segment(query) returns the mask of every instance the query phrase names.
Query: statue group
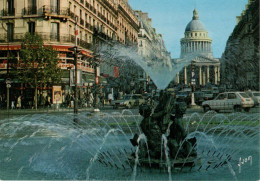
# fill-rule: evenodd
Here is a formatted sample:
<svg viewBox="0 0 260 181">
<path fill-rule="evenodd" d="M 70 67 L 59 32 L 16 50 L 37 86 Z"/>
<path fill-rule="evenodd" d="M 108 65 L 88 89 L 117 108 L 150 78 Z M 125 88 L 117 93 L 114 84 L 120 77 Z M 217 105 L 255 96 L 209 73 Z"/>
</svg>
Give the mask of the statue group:
<svg viewBox="0 0 260 181">
<path fill-rule="evenodd" d="M 150 158 L 157 160 L 161 158 L 161 153 L 162 135 L 165 135 L 167 139 L 167 146 L 169 151 L 169 155 L 170 159 L 179 158 L 186 158 L 187 156 L 196 157 L 196 149 L 195 151 L 196 138 L 189 139 L 185 139 L 187 135 L 184 128 L 182 120 L 184 114 L 186 110 L 186 103 L 182 102 L 176 102 L 175 94 L 170 92 L 165 91 L 161 91 L 158 104 L 154 106 L 147 104 L 140 105 L 139 112 L 143 117 L 140 126 L 142 131 L 146 136 L 149 152 Z M 141 158 L 147 158 L 148 154 L 147 148 L 144 143 L 140 142 L 141 143 L 137 143 L 138 135 L 136 134 L 133 139 L 130 140 L 134 147 L 139 144 L 141 145 L 139 157 Z M 177 151 L 178 154 L 176 158 Z"/>
</svg>

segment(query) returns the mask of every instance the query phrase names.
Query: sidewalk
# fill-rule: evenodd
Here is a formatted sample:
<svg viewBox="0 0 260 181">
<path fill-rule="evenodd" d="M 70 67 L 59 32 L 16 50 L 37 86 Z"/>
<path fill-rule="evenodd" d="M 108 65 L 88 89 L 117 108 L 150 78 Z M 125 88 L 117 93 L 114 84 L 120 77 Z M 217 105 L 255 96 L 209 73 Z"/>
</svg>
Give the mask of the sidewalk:
<svg viewBox="0 0 260 181">
<path fill-rule="evenodd" d="M 18 115 L 33 114 L 50 113 L 56 113 L 69 112 L 73 113 L 74 111 L 74 109 L 72 108 L 40 108 L 36 110 L 34 109 L 8 109 L 10 110 L 4 109 L 0 109 L 0 119 L 7 116 L 8 115 L 12 116 L 13 115 Z M 78 108 L 78 112 L 82 112 L 84 111 L 89 112 L 93 112 L 94 110 L 94 108 L 90 107 L 92 108 Z M 105 105 L 105 106 L 98 109 L 102 110 L 100 111 L 108 109 L 112 109 L 112 106 Z"/>
</svg>

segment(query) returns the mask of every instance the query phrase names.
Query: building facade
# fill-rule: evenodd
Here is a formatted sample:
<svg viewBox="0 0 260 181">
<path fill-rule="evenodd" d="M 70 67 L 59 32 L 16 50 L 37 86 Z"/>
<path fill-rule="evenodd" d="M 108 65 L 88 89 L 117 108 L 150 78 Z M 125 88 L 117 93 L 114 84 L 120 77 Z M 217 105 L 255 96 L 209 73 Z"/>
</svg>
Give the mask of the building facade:
<svg viewBox="0 0 260 181">
<path fill-rule="evenodd" d="M 241 90 L 250 89 L 255 90 L 259 90 L 259 0 L 249 0 L 244 11 L 237 18 L 237 24 L 234 29 L 227 42 L 225 50 L 221 58 L 222 84 L 229 88 Z"/>
<path fill-rule="evenodd" d="M 207 84 L 213 84 L 217 85 L 220 81 L 220 64 L 218 59 L 213 58 L 212 49 L 212 39 L 208 36 L 208 32 L 203 24 L 199 19 L 199 15 L 196 9 L 193 12 L 193 16 L 191 21 L 187 24 L 184 35 L 186 36 L 180 40 L 181 46 L 181 52 L 180 59 L 175 59 L 174 62 L 177 63 L 187 62 L 188 66 L 184 66 L 184 70 L 180 73 L 177 74 L 176 79 L 176 83 L 178 84 L 191 85 L 191 65 L 193 68 L 195 73 L 193 79 L 196 79 L 196 85 L 203 86 Z"/>
<path fill-rule="evenodd" d="M 157 34 L 156 29 L 152 27 L 152 19 L 148 17 L 148 13 L 147 13 L 140 11 L 135 11 L 135 15 L 138 17 L 140 28 L 138 35 L 138 54 L 144 57 L 146 62 L 152 63 L 153 62 L 160 62 L 165 65 L 170 65 L 170 61 L 171 57 L 170 52 L 168 52 L 166 48 L 161 34 Z"/>
<path fill-rule="evenodd" d="M 42 37 L 44 44 L 52 46 L 54 50 L 58 51 L 59 66 L 63 71 L 62 85 L 64 91 L 70 91 L 69 82 L 69 75 L 70 69 L 74 69 L 73 52 L 68 49 L 75 45 L 75 27 L 77 23 L 77 42 L 78 46 L 81 50 L 81 55 L 78 59 L 78 68 L 82 73 L 82 88 L 86 88 L 94 84 L 95 78 L 94 66 L 89 62 L 93 57 L 98 46 L 104 43 L 114 41 L 123 45 L 131 45 L 137 47 L 138 33 L 138 20 L 135 16 L 133 11 L 126 0 L 27 0 L 23 1 L 17 0 L 0 0 L 0 22 L 1 26 L 0 31 L 0 81 L 4 86 L 7 75 L 6 74 L 8 66 L 8 54 L 11 53 L 19 60 L 19 52 L 24 34 L 28 32 L 32 34 L 36 33 Z M 14 86 L 18 89 L 26 86 L 21 82 L 17 82 L 18 84 Z M 107 82 L 101 77 L 100 82 Z"/>
<path fill-rule="evenodd" d="M 139 25 L 140 29 L 138 35 L 138 55 L 140 55 L 144 60 L 147 64 L 149 66 L 161 66 L 167 66 L 171 68 L 171 54 L 167 50 L 164 43 L 163 38 L 161 34 L 157 34 L 156 29 L 152 27 L 152 20 L 153 19 L 149 18 L 148 13 L 140 11 L 141 10 L 137 10 L 136 9 L 135 14 L 139 21 Z M 143 76 L 139 79 L 143 81 L 145 91 L 149 91 L 149 84 L 153 84 L 152 83 L 148 74 L 144 72 L 143 71 Z"/>
</svg>

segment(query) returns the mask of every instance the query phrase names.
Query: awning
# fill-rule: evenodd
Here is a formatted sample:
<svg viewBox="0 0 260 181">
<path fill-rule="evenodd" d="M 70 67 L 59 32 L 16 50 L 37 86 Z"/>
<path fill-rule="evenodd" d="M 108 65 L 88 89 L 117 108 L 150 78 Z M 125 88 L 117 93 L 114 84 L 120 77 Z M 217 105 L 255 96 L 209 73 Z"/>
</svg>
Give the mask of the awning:
<svg viewBox="0 0 260 181">
<path fill-rule="evenodd" d="M 89 57 L 93 58 L 93 57 L 90 52 L 89 52 L 85 50 L 81 50 L 81 54 L 82 54 Z"/>
<path fill-rule="evenodd" d="M 6 50 L 20 50 L 21 49 L 21 45 L 12 45 L 6 46 L 8 45 L 2 45 L 1 47 L 0 45 L 0 50 L 4 51 L 4 50 L 8 51 Z"/>
</svg>

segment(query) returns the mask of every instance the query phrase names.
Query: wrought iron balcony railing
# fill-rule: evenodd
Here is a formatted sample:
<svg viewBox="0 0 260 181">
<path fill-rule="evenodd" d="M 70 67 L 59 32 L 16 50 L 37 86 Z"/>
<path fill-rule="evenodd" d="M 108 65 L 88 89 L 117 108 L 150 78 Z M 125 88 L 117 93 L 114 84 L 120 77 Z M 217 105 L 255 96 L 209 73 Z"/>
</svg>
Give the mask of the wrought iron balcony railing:
<svg viewBox="0 0 260 181">
<path fill-rule="evenodd" d="M 15 14 L 15 8 L 11 8 L 13 9 L 6 9 L 8 10 L 4 9 L 3 12 L 3 16 L 14 16 Z"/>
<path fill-rule="evenodd" d="M 29 7 L 24 9 L 24 15 L 37 15 L 37 7 L 35 6 L 31 7 Z"/>
<path fill-rule="evenodd" d="M 43 12 L 45 13 L 59 15 L 69 16 L 69 8 L 59 8 L 56 6 L 50 6 L 44 5 L 43 8 Z"/>
<path fill-rule="evenodd" d="M 59 42 L 60 44 L 65 43 L 70 43 L 74 44 L 75 42 L 75 36 L 70 34 L 62 34 L 62 35 L 55 33 L 35 33 L 37 34 L 42 38 L 44 42 Z M 12 42 L 21 42 L 24 38 L 24 33 L 15 33 L 14 35 L 13 33 L 13 38 Z M 78 44 L 80 46 L 83 48 L 87 49 L 91 49 L 92 48 L 92 44 L 87 42 L 87 41 L 79 39 Z M 11 41 L 8 39 L 7 35 L 0 34 L 0 42 L 2 43 L 6 43 Z"/>
</svg>

